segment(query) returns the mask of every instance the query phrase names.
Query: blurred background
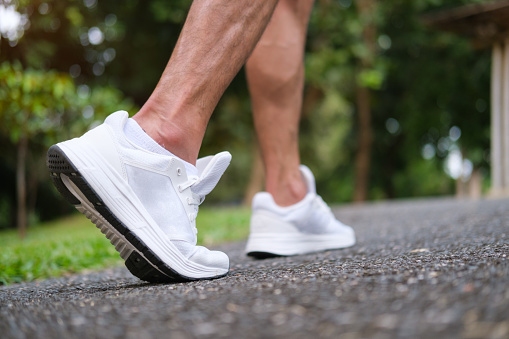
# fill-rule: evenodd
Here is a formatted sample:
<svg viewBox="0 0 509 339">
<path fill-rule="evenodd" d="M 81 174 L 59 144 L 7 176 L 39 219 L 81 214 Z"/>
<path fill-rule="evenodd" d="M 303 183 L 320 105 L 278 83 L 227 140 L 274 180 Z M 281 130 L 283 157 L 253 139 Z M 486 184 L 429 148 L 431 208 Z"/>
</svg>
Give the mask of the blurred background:
<svg viewBox="0 0 509 339">
<path fill-rule="evenodd" d="M 479 1 L 467 0 L 317 0 L 310 23 L 306 51 L 306 81 L 301 128 L 302 161 L 316 174 L 318 192 L 330 203 L 340 203 L 441 195 L 478 195 L 486 192 L 490 185 L 489 166 L 490 124 L 490 49 L 474 49 L 468 40 L 425 25 L 422 19 L 424 14 Z M 0 229 L 22 227 L 61 217 L 74 209 L 61 199 L 51 184 L 45 165 L 46 150 L 53 143 L 77 136 L 100 123 L 109 113 L 123 109 L 135 114 L 153 90 L 176 42 L 191 2 L 182 0 L 54 0 L 0 0 Z M 201 152 L 201 156 L 228 150 L 234 155 L 231 166 L 215 191 L 207 199 L 209 203 L 236 205 L 248 203 L 253 193 L 263 188 L 263 174 L 260 169 L 244 71 L 236 77 L 220 102 L 210 123 Z"/>
</svg>

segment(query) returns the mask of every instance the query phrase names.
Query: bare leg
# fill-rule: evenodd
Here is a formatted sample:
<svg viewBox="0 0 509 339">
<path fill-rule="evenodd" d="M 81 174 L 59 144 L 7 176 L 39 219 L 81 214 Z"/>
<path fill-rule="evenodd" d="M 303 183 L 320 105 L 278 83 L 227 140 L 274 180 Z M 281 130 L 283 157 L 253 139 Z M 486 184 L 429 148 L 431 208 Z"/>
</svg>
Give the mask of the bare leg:
<svg viewBox="0 0 509 339">
<path fill-rule="evenodd" d="M 307 192 L 299 168 L 300 162 L 298 140 L 298 132 L 302 103 L 302 95 L 304 80 L 304 69 L 303 58 L 307 26 L 314 0 L 281 0 L 275 10 L 271 20 L 246 65 L 246 69 L 249 88 L 251 95 L 255 126 L 264 162 L 266 177 L 266 191 L 272 194 L 276 203 L 282 206 L 291 205 L 303 199 Z"/>
<path fill-rule="evenodd" d="M 307 24 L 314 0 L 280 0 L 264 33 L 247 63 L 248 82 L 251 94 L 255 124 L 266 172 L 266 192 L 255 194 L 250 224 L 250 233 L 246 246 L 246 254 L 257 257 L 265 257 L 275 255 L 294 255 L 352 246 L 355 242 L 355 235 L 352 228 L 339 222 L 325 202 L 314 191 L 314 176 L 308 168 L 299 168 L 298 130 L 301 110 L 304 73 L 303 56 Z M 295 208 L 286 209 L 274 205 L 285 206 L 293 205 L 301 201 Z M 304 180 L 310 183 L 309 192 Z M 274 198 L 273 202 L 268 193 Z"/>
<path fill-rule="evenodd" d="M 195 164 L 208 121 L 221 95 L 245 62 L 264 30 L 278 0 L 194 0 L 179 39 L 167 66 L 156 88 L 150 98 L 134 118 L 143 129 L 157 142 L 177 156 L 186 161 Z"/>
</svg>

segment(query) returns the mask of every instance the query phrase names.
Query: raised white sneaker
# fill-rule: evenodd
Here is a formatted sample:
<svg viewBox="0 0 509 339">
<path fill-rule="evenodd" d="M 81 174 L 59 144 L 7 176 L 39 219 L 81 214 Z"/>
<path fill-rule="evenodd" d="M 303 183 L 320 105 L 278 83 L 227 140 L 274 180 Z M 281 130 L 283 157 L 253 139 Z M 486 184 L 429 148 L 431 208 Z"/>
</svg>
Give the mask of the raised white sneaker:
<svg viewBox="0 0 509 339">
<path fill-rule="evenodd" d="M 278 206 L 274 201 L 272 195 L 267 192 L 261 192 L 256 194 L 253 199 L 250 232 L 246 247 L 246 253 L 251 256 L 258 257 L 264 257 L 277 255 L 282 256 L 288 256 L 353 246 L 355 242 L 355 237 L 353 229 L 337 220 L 328 206 L 316 192 L 314 176 L 308 167 L 301 165 L 300 170 L 307 184 L 308 192 L 303 200 L 293 205 L 285 207 Z"/>
<path fill-rule="evenodd" d="M 128 112 L 120 111 L 109 116 L 104 123 L 80 137 L 50 146 L 47 157 L 47 165 L 54 183 L 60 193 L 103 232 L 123 258 L 128 269 L 138 278 L 151 282 L 169 282 L 216 278 L 226 275 L 229 269 L 229 260 L 226 254 L 196 245 L 196 218 L 199 205 L 216 184 L 230 163 L 231 155 L 227 152 L 197 160 L 198 176 L 188 177 L 184 163 L 178 158 L 149 152 L 131 143 L 124 134 L 124 126 L 128 118 Z"/>
</svg>

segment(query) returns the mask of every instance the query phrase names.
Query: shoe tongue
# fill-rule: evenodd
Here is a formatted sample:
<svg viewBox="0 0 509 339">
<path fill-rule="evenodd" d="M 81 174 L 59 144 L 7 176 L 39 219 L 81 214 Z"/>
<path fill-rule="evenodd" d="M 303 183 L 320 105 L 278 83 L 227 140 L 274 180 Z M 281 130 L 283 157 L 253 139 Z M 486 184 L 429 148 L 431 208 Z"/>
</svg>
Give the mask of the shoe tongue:
<svg viewBox="0 0 509 339">
<path fill-rule="evenodd" d="M 192 191 L 202 197 L 203 197 L 210 193 L 216 185 L 228 166 L 231 160 L 231 154 L 228 152 L 221 152 L 214 156 L 210 156 L 203 158 L 197 160 L 196 166 L 198 170 L 198 174 L 199 178 L 196 183 L 191 186 Z"/>
<path fill-rule="evenodd" d="M 314 176 L 311 171 L 308 167 L 304 165 L 300 165 L 300 170 L 304 179 L 308 189 L 308 193 L 316 193 L 315 179 Z"/>
</svg>

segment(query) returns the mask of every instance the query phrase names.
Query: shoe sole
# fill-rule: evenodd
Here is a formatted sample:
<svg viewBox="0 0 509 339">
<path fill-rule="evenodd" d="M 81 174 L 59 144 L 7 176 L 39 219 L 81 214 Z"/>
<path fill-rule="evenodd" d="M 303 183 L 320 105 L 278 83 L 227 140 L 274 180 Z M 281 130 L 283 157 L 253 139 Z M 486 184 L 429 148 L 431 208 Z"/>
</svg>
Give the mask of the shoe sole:
<svg viewBox="0 0 509 339">
<path fill-rule="evenodd" d="M 246 245 L 246 255 L 261 259 L 278 256 L 289 256 L 313 253 L 329 250 L 341 249 L 353 246 L 355 243 L 355 236 L 330 234 L 324 235 L 317 235 L 298 233 L 300 234 L 284 234 L 265 233 L 261 234 L 251 234 Z"/>
<path fill-rule="evenodd" d="M 113 245 L 123 259 L 128 270 L 139 279 L 153 283 L 171 283 L 213 279 L 225 276 L 228 272 L 216 276 L 195 278 L 180 274 L 165 263 L 134 233 L 129 230 L 110 210 L 101 198 L 90 185 L 59 146 L 54 145 L 49 148 L 47 155 L 47 166 L 53 183 L 61 195 L 79 211 L 92 221 Z"/>
</svg>

